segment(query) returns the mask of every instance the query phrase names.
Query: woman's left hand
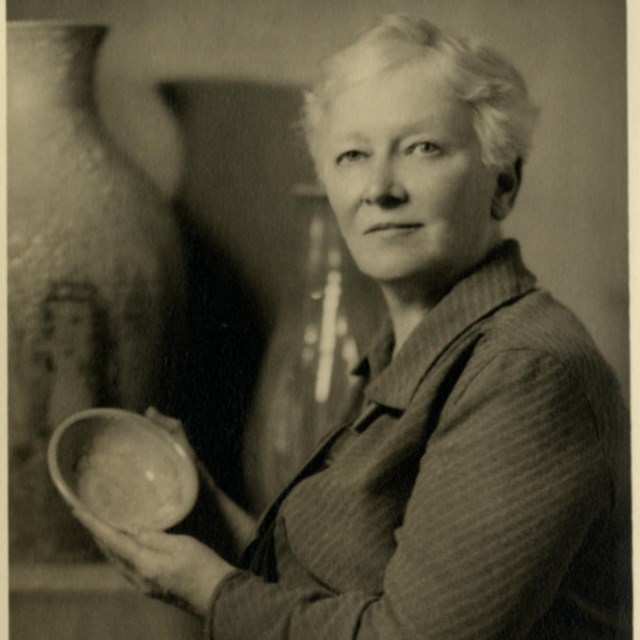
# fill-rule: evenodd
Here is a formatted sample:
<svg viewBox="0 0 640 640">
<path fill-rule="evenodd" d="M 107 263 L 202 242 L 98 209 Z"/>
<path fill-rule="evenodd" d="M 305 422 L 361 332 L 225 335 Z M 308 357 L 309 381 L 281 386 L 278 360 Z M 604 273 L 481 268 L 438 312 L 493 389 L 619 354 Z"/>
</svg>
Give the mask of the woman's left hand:
<svg viewBox="0 0 640 640">
<path fill-rule="evenodd" d="M 163 532 L 147 531 L 136 533 L 125 533 L 115 529 L 86 512 L 73 512 L 77 519 L 91 532 L 100 548 L 126 578 L 146 594 L 179 606 L 197 615 L 205 616 L 215 589 L 225 576 L 236 569 L 223 560 L 211 549 L 190 536 L 169 534 Z"/>
</svg>

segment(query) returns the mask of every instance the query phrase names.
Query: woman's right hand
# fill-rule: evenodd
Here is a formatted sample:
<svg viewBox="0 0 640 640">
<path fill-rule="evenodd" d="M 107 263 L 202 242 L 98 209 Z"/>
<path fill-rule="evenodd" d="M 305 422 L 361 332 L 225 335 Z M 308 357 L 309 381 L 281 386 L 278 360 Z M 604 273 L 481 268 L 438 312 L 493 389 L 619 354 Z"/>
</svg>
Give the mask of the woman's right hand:
<svg viewBox="0 0 640 640">
<path fill-rule="evenodd" d="M 207 614 L 210 600 L 216 587 L 235 567 L 224 560 L 210 548 L 190 536 L 171 534 L 156 531 L 122 532 L 106 524 L 87 511 L 74 511 L 75 517 L 90 531 L 100 548 L 127 580 L 147 595 L 163 600 L 203 617 Z"/>
</svg>

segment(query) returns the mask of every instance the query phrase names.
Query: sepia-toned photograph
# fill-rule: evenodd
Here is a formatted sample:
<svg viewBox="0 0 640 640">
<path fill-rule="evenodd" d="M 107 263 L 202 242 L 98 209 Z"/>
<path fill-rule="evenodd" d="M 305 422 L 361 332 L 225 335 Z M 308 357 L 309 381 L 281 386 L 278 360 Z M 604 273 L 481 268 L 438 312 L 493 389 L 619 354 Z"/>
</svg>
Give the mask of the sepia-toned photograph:
<svg viewBox="0 0 640 640">
<path fill-rule="evenodd" d="M 632 640 L 633 632 L 631 492 L 628 102 L 628 11 L 624 0 L 7 0 L 6 7 L 6 214 L 8 639 L 18 640 Z"/>
</svg>

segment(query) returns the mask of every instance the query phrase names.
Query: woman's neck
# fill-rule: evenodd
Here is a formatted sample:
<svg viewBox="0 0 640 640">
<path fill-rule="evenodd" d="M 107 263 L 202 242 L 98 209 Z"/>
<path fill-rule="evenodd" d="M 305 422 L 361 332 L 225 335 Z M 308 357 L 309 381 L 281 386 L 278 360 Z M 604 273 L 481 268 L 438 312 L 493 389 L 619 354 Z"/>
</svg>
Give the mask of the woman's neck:
<svg viewBox="0 0 640 640">
<path fill-rule="evenodd" d="M 458 281 L 475 268 L 499 243 L 501 237 L 498 228 L 487 242 L 483 251 L 479 251 L 472 259 L 467 259 L 455 268 L 451 266 L 434 269 L 427 277 L 407 279 L 403 281 L 383 282 L 378 282 L 388 307 L 394 331 L 395 343 L 393 354 L 395 356 L 409 336 L 417 326 L 425 317 L 440 301 Z"/>
<path fill-rule="evenodd" d="M 412 299 L 408 299 L 404 296 L 398 294 L 396 290 L 382 286 L 382 291 L 388 307 L 394 333 L 394 343 L 393 358 L 395 356 L 411 333 L 424 318 L 436 302 L 419 297 Z"/>
</svg>

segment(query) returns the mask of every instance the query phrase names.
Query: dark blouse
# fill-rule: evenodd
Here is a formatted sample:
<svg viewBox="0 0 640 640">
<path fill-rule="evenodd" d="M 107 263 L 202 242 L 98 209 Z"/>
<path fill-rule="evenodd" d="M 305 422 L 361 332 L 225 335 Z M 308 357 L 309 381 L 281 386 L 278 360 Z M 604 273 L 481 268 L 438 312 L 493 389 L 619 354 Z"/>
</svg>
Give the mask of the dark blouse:
<svg viewBox="0 0 640 640">
<path fill-rule="evenodd" d="M 352 423 L 338 429 L 264 517 L 258 537 L 245 554 L 243 568 L 231 574 L 216 590 L 207 623 L 207 635 L 215 639 L 414 639 L 441 640 L 536 639 L 579 640 L 629 637 L 629 473 L 627 415 L 611 372 L 578 320 L 546 292 L 536 288 L 534 278 L 521 263 L 518 244 L 507 240 L 472 273 L 458 283 L 422 321 L 393 360 L 390 326 L 358 368 L 364 395 L 356 401 L 363 409 Z"/>
</svg>

